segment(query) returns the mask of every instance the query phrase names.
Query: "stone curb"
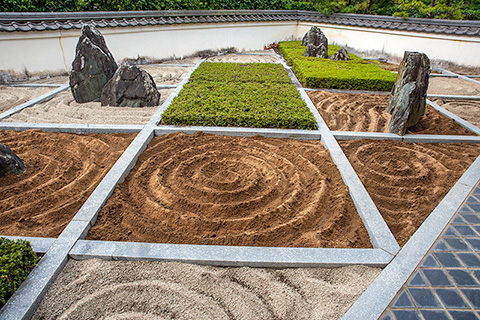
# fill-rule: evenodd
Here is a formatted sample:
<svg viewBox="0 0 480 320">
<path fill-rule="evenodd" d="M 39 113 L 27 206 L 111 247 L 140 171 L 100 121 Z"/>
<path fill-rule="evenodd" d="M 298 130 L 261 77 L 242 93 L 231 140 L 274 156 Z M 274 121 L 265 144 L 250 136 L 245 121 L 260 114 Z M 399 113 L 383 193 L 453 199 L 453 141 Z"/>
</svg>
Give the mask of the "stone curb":
<svg viewBox="0 0 480 320">
<path fill-rule="evenodd" d="M 431 69 L 438 72 L 439 72 L 443 74 L 455 76 L 460 79 L 461 79 L 472 82 L 478 84 L 480 84 L 480 81 L 469 78 L 468 76 L 460 75 L 456 73 L 439 68 L 435 67 Z"/>
<path fill-rule="evenodd" d="M 375 267 L 385 267 L 394 257 L 381 249 L 352 249 L 330 248 L 295 248 L 273 247 L 252 247 L 230 246 L 170 244 L 121 242 L 79 240 L 70 252 L 72 258 L 78 260 L 97 258 L 109 260 L 136 260 L 159 261 L 171 261 L 219 266 L 242 267 L 282 268 L 301 267 L 334 267 L 359 264 Z"/>
<path fill-rule="evenodd" d="M 23 131 L 33 129 L 40 129 L 46 132 L 52 132 L 75 133 L 79 134 L 98 133 L 132 133 L 139 132 L 143 129 L 143 125 L 107 125 L 85 124 L 67 124 L 45 123 L 20 123 L 0 122 L 0 130 L 8 130 Z"/>
</svg>

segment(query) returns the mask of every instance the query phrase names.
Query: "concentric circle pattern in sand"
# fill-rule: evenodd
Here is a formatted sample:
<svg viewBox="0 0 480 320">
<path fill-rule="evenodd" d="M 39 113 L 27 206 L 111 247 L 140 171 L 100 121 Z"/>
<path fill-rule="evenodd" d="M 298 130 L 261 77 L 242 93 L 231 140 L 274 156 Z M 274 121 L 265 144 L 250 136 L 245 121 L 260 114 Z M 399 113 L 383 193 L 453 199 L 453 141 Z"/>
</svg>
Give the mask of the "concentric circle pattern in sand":
<svg viewBox="0 0 480 320">
<path fill-rule="evenodd" d="M 138 65 L 138 67 L 148 72 L 152 76 L 154 80 L 157 85 L 176 85 L 180 83 L 188 74 L 194 68 L 190 67 L 170 67 L 155 65 Z"/>
<path fill-rule="evenodd" d="M 370 246 L 366 232 L 337 170 L 325 149 L 317 142 L 271 139 L 261 137 L 249 138 L 218 136 L 199 133 L 192 135 L 179 133 L 154 138 L 124 183 L 117 188 L 102 210 L 97 222 L 88 235 L 89 239 L 146 241 L 151 242 L 268 246 L 361 247 Z"/>
<path fill-rule="evenodd" d="M 430 144 L 389 141 L 357 140 L 355 141 L 341 141 L 340 144 L 385 220 L 399 243 L 403 246 L 465 171 L 480 153 L 480 146 L 475 144 Z"/>
<path fill-rule="evenodd" d="M 480 85 L 466 80 L 455 78 L 430 77 L 429 81 L 429 85 L 427 93 L 429 94 L 452 95 L 477 96 L 480 96 Z"/>
<path fill-rule="evenodd" d="M 385 109 L 389 100 L 389 95 L 361 94 L 335 93 L 319 90 L 320 91 L 308 92 L 309 96 L 329 128 L 330 130 L 339 131 L 374 132 L 388 132 L 388 128 L 391 116 Z M 444 116 L 427 104 L 425 113 L 421 120 L 414 126 L 410 127 L 407 132 L 409 134 L 431 134 L 454 135 L 475 135 L 474 133 L 462 127 L 453 120 Z"/>
<path fill-rule="evenodd" d="M 187 319 L 191 320 L 216 319 L 338 319 L 361 294 L 379 273 L 381 269 L 362 266 L 354 266 L 334 269 L 324 268 L 306 268 L 277 270 L 260 268 L 223 268 L 164 262 L 141 262 L 86 260 L 88 261 L 70 261 L 50 289 L 32 319 L 67 319 L 71 320 L 84 319 Z"/>
<path fill-rule="evenodd" d="M 55 89 L 56 88 L 46 87 L 33 88 L 27 87 L 16 87 L 6 86 L 0 85 L 0 113 L 4 112 L 10 109 L 20 105 L 44 94 Z"/>
<path fill-rule="evenodd" d="M 27 168 L 26 172 L 20 175 L 12 175 L 0 177 L 0 234 L 5 235 L 54 237 L 58 236 L 113 164 L 132 140 L 134 134 L 124 135 L 80 135 L 61 133 L 48 133 L 37 130 L 29 130 L 24 132 L 0 131 L 0 142 L 11 148 L 24 162 Z"/>
</svg>

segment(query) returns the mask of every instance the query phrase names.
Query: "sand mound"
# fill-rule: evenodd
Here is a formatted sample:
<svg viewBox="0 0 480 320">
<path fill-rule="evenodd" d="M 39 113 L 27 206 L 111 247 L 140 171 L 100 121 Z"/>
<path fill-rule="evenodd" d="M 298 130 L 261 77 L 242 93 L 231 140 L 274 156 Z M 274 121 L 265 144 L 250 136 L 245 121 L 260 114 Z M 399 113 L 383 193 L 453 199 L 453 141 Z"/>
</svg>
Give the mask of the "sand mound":
<svg viewBox="0 0 480 320">
<path fill-rule="evenodd" d="M 54 88 L 43 87 L 37 88 L 16 87 L 4 86 L 0 86 L 0 114 L 10 109 L 29 101 L 46 93 L 53 90 Z"/>
<path fill-rule="evenodd" d="M 326 123 L 330 130 L 339 131 L 376 132 L 388 132 L 388 127 L 391 116 L 385 109 L 389 99 L 389 95 L 360 94 L 334 93 L 321 90 L 307 93 Z M 432 107 L 427 106 L 425 114 L 418 124 L 408 129 L 407 133 L 428 134 L 463 135 L 476 135 L 472 132 L 467 130 L 459 125 L 454 121 L 442 115 Z"/>
<path fill-rule="evenodd" d="M 101 106 L 99 102 L 79 103 L 75 102 L 71 92 L 68 90 L 58 94 L 52 99 L 46 102 L 25 109 L 2 121 L 9 122 L 25 122 L 48 123 L 63 123 L 104 124 L 124 124 L 135 125 L 146 124 L 157 110 L 159 106 L 137 108 L 119 107 Z M 158 91 L 161 93 L 160 106 L 175 89 L 163 89 Z"/>
<path fill-rule="evenodd" d="M 0 131 L 0 142 L 10 147 L 25 163 L 27 170 L 24 174 L 1 177 L 0 182 L 0 234 L 5 235 L 54 237 L 58 236 L 113 164 L 134 138 L 134 134 L 122 135 L 118 134 L 110 135 L 93 134 L 85 135 L 80 135 L 61 133 L 48 133 L 37 130 L 30 130 L 22 132 Z"/>
<path fill-rule="evenodd" d="M 124 182 L 119 185 L 101 212 L 98 220 L 88 235 L 88 239 L 140 241 L 170 243 L 216 244 L 223 245 L 325 247 L 370 247 L 369 238 L 337 169 L 324 148 L 318 141 L 312 142 L 259 137 L 249 138 L 218 136 L 199 133 L 192 135 L 178 133 L 154 138 Z"/>
<path fill-rule="evenodd" d="M 430 94 L 456 95 L 475 96 L 480 95 L 480 85 L 469 81 L 456 78 L 451 78 L 431 77 L 429 80 L 429 85 L 427 93 Z"/>
<path fill-rule="evenodd" d="M 339 268 L 268 269 L 258 268 L 221 268 L 177 263 L 87 260 L 87 261 L 69 261 L 45 297 L 32 319 L 190 319 L 194 320 L 213 319 L 339 319 L 368 286 L 380 273 L 381 269 L 358 266 Z"/>
<path fill-rule="evenodd" d="M 480 128 L 480 101 L 464 100 L 452 100 L 432 99 L 432 101 L 436 103 L 445 109 L 453 113 L 463 119 Z"/>
<path fill-rule="evenodd" d="M 474 144 L 430 144 L 389 141 L 357 140 L 353 141 L 339 141 L 341 146 L 398 242 L 403 246 L 465 171 L 480 153 L 480 145 Z"/>
</svg>

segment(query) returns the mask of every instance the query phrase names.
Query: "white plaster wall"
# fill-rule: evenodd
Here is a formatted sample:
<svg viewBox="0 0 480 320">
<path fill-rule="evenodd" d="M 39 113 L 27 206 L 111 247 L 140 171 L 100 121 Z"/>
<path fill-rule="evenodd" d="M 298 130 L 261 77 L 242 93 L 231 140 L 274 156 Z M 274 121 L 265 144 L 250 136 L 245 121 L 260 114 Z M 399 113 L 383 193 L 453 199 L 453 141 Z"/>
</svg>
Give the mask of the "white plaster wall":
<svg viewBox="0 0 480 320">
<path fill-rule="evenodd" d="M 127 58 L 148 57 L 158 59 L 189 56 L 200 50 L 216 50 L 224 48 L 234 47 L 238 50 L 254 50 L 263 49 L 264 45 L 279 41 L 295 38 L 297 34 L 297 22 L 278 23 L 272 22 L 264 22 L 260 23 L 210 24 L 201 24 L 124 28 L 99 28 L 105 38 L 108 47 L 117 61 Z M 12 70 L 16 72 L 22 72 L 26 69 L 30 72 L 59 71 L 69 71 L 75 54 L 75 49 L 80 33 L 80 29 L 70 31 L 52 31 L 17 33 L 0 33 L 0 70 Z"/>
<path fill-rule="evenodd" d="M 464 66 L 473 67 L 480 67 L 480 37 L 462 37 L 450 35 L 442 35 L 408 32 L 338 26 L 319 24 L 300 24 L 298 30 L 301 38 L 313 25 L 319 26 L 329 40 L 329 43 L 353 48 L 357 51 L 375 54 L 385 54 L 401 60 L 405 51 L 416 51 L 425 53 L 432 60 L 437 60 L 449 62 Z"/>
<path fill-rule="evenodd" d="M 279 41 L 295 38 L 299 39 L 315 24 L 292 22 L 252 22 L 244 23 L 194 24 L 122 28 L 100 28 L 106 40 L 108 47 L 117 61 L 127 58 L 147 57 L 157 59 L 187 56 L 201 50 L 216 50 L 230 47 L 234 47 L 239 50 L 262 49 L 264 45 Z M 352 27 L 318 24 L 331 43 L 349 47 L 361 52 L 384 54 L 401 59 L 405 50 L 425 52 L 432 60 L 441 60 L 471 67 L 480 67 L 480 37 L 459 37 Z M 70 71 L 80 30 L 65 31 L 21 32 L 0 32 L 0 70 L 6 71 L 23 72 L 27 69 L 30 73 Z"/>
</svg>

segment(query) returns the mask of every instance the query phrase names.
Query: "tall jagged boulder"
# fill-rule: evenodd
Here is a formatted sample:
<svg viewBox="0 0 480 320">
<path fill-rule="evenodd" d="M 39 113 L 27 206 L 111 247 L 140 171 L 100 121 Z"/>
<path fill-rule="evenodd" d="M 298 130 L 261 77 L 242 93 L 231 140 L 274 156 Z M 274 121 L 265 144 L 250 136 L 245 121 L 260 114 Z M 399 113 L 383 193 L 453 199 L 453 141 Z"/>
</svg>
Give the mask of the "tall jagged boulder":
<svg viewBox="0 0 480 320">
<path fill-rule="evenodd" d="M 398 74 L 390 96 L 389 102 L 386 109 L 392 116 L 389 125 L 388 132 L 400 135 L 404 135 L 409 127 L 415 125 L 425 113 L 426 103 L 426 98 L 429 81 L 430 69 L 430 59 L 423 53 L 406 51 L 404 57 L 400 66 Z"/>
<path fill-rule="evenodd" d="M 129 107 L 139 107 L 156 106 L 159 104 L 160 96 L 153 78 L 149 73 L 135 66 L 121 66 L 115 73 L 105 86 L 102 92 L 101 101 L 102 106 L 108 105 L 112 106 Z"/>
<path fill-rule="evenodd" d="M 342 47 L 329 58 L 332 60 L 343 61 L 347 61 L 351 60 L 347 50 L 343 47 Z"/>
<path fill-rule="evenodd" d="M 118 67 L 111 53 L 108 49 L 105 41 L 101 33 L 94 27 L 90 25 L 83 25 L 82 32 L 76 47 L 76 55 L 72 65 L 72 71 L 70 75 L 70 85 L 73 96 L 76 102 L 83 103 L 93 101 L 100 101 L 101 95 L 103 88 L 108 81 L 114 74 Z"/>
<path fill-rule="evenodd" d="M 318 27 L 314 26 L 304 35 L 304 37 L 301 44 L 306 46 L 305 52 L 304 52 L 303 56 L 312 57 L 324 58 L 328 58 L 328 40 L 321 30 Z"/>
<path fill-rule="evenodd" d="M 19 174 L 23 173 L 26 169 L 25 165 L 21 159 L 8 147 L 0 143 L 0 176 L 12 174 Z"/>
</svg>

